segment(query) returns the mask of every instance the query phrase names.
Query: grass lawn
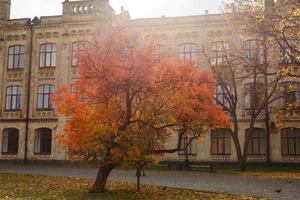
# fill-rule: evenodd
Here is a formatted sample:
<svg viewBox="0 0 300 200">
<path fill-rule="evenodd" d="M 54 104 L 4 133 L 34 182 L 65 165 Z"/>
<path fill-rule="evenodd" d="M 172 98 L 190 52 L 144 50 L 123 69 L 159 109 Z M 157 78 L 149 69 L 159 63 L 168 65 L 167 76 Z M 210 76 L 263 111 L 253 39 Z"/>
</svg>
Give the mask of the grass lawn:
<svg viewBox="0 0 300 200">
<path fill-rule="evenodd" d="M 269 166 L 271 167 L 265 166 L 251 166 L 247 167 L 247 171 L 243 172 L 240 171 L 236 168 L 232 166 L 218 166 L 214 168 L 217 173 L 222 173 L 237 174 L 243 176 L 252 176 L 266 178 L 287 178 L 300 179 L 300 167 L 298 166 Z"/>
<path fill-rule="evenodd" d="M 108 183 L 108 192 L 101 194 L 88 194 L 87 191 L 92 184 L 92 180 L 83 180 L 57 177 L 37 176 L 26 175 L 4 174 L 0 174 L 0 199 L 23 200 L 47 199 L 48 200 L 76 200 L 80 199 L 85 200 L 149 200 L 209 200 L 207 199 L 216 200 L 228 199 L 233 200 L 257 200 L 262 198 L 229 195 L 216 193 L 196 192 L 198 191 L 182 190 L 169 188 L 146 186 L 142 186 L 140 194 L 136 192 L 134 184 L 130 184 Z"/>
<path fill-rule="evenodd" d="M 243 172 L 238 169 L 238 167 L 231 165 L 218 165 L 213 168 L 213 169 L 215 173 L 229 174 L 233 174 L 243 176 L 248 176 L 266 178 L 298 179 L 300 179 L 300 166 L 259 166 L 251 165 L 246 168 L 246 171 Z M 157 166 L 153 167 L 147 167 L 147 169 L 152 170 L 169 170 L 165 167 Z M 192 170 L 195 171 L 208 172 L 208 169 L 205 169 L 198 168 Z"/>
</svg>

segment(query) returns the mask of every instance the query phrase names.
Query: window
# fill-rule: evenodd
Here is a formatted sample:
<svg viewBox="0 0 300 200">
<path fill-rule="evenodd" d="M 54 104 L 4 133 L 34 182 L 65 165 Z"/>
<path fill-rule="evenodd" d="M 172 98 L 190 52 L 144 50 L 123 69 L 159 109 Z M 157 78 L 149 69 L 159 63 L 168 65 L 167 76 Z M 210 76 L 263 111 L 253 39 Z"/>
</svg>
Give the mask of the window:
<svg viewBox="0 0 300 200">
<path fill-rule="evenodd" d="M 292 55 L 292 51 L 285 42 L 282 42 L 282 45 L 280 49 L 280 63 L 284 64 L 288 64 L 293 63 L 293 58 L 291 57 Z"/>
<path fill-rule="evenodd" d="M 85 48 L 87 42 L 85 41 L 76 41 L 78 42 L 73 42 L 72 45 L 72 66 L 77 66 L 78 64 L 78 57 L 80 54 L 80 53 L 84 52 Z"/>
<path fill-rule="evenodd" d="M 257 40 L 248 40 L 244 42 L 244 48 L 245 64 L 249 64 L 254 63 L 263 64 L 265 59 L 264 58 L 264 51 L 263 47 L 261 43 L 261 41 Z"/>
<path fill-rule="evenodd" d="M 265 155 L 266 153 L 266 147 L 267 149 L 266 142 L 267 140 L 265 130 L 263 129 L 258 128 L 254 128 L 252 134 L 250 133 L 250 129 L 246 129 L 246 135 L 249 135 L 247 134 L 251 134 L 249 142 L 248 145 L 248 155 Z"/>
<path fill-rule="evenodd" d="M 229 129 L 217 129 L 211 133 L 211 154 L 214 155 L 230 155 L 231 153 L 231 130 Z"/>
<path fill-rule="evenodd" d="M 222 85 L 217 85 L 216 89 L 216 93 L 215 97 L 217 101 L 216 103 L 226 107 L 227 108 L 231 107 L 229 105 L 228 98 L 228 94 L 225 90 L 225 87 L 224 89 L 220 86 Z M 227 86 L 228 91 L 229 90 L 229 86 Z"/>
<path fill-rule="evenodd" d="M 22 87 L 20 86 L 8 86 L 6 92 L 6 104 L 5 109 L 8 110 L 20 110 L 22 106 Z"/>
<path fill-rule="evenodd" d="M 281 136 L 281 147 L 282 155 L 300 155 L 300 129 L 296 128 L 284 128 L 286 129 L 282 129 Z"/>
<path fill-rule="evenodd" d="M 293 104 L 297 102 L 297 100 L 300 100 L 300 84 L 295 82 L 284 82 L 279 85 L 280 91 L 280 98 L 279 96 L 280 104 L 281 106 L 285 106 L 287 104 Z"/>
<path fill-rule="evenodd" d="M 47 85 L 42 85 L 38 87 L 38 109 L 43 110 L 48 110 L 53 109 L 52 105 L 51 104 L 51 100 L 50 102 L 51 95 L 54 91 L 54 87 L 52 85 L 46 84 Z"/>
<path fill-rule="evenodd" d="M 2 153 L 5 154 L 16 154 L 18 153 L 19 139 L 19 130 L 14 128 L 3 129 L 2 146 Z"/>
<path fill-rule="evenodd" d="M 158 62 L 160 62 L 164 59 L 166 58 L 167 53 L 166 46 L 164 45 L 158 45 L 156 49 L 156 55 L 155 55 Z"/>
<path fill-rule="evenodd" d="M 186 134 L 179 134 L 179 138 L 181 135 L 182 139 L 181 137 L 180 149 L 185 149 L 183 150 L 178 152 L 179 155 L 197 155 L 197 138 L 191 140 L 191 138 L 186 136 L 184 135 Z"/>
<path fill-rule="evenodd" d="M 35 143 L 34 150 L 35 154 L 51 154 L 52 135 L 52 130 L 47 128 L 38 128 L 40 129 L 36 129 L 35 138 Z"/>
<path fill-rule="evenodd" d="M 76 93 L 76 89 L 74 84 L 71 84 L 70 87 L 70 92 L 71 94 L 75 94 Z"/>
<path fill-rule="evenodd" d="M 186 59 L 191 60 L 195 62 L 195 66 L 197 62 L 197 45 L 195 44 L 189 43 L 185 43 L 180 45 L 179 44 L 179 49 L 178 53 L 179 59 L 188 60 Z"/>
<path fill-rule="evenodd" d="M 216 66 L 223 65 L 224 65 L 228 62 L 229 58 L 229 45 L 228 43 L 223 41 L 218 41 L 220 42 L 215 42 L 212 49 L 212 53 L 211 64 Z"/>
<path fill-rule="evenodd" d="M 24 56 L 25 50 L 24 46 L 18 45 L 13 46 L 9 47 L 8 60 L 8 69 L 17 69 L 24 68 Z"/>
<path fill-rule="evenodd" d="M 56 44 L 50 43 L 46 43 L 48 44 L 42 44 L 40 47 L 40 67 L 55 67 L 56 65 L 56 55 L 57 53 L 56 48 Z"/>
<path fill-rule="evenodd" d="M 252 109 L 252 105 L 254 109 L 258 110 L 261 105 L 263 104 L 264 96 L 264 85 L 261 83 L 256 83 L 256 88 L 255 88 L 253 83 L 248 83 L 250 84 L 245 84 L 244 89 L 244 106 L 246 110 L 248 110 Z"/>
</svg>

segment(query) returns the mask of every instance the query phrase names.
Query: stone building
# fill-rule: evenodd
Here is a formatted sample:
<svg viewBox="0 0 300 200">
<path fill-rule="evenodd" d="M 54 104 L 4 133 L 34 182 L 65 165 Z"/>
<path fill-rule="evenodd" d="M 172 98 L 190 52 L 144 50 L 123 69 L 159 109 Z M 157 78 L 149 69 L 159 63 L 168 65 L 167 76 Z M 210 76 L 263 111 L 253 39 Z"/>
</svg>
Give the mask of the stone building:
<svg viewBox="0 0 300 200">
<path fill-rule="evenodd" d="M 0 0 L 0 143 L 1 149 L 0 160 L 62 161 L 67 160 L 67 156 L 62 147 L 53 136 L 61 132 L 66 121 L 57 115 L 50 102 L 50 95 L 58 88 L 63 85 L 72 85 L 78 77 L 77 70 L 77 61 L 74 55 L 86 41 L 90 40 L 104 30 L 106 26 L 111 26 L 116 19 L 121 18 L 130 26 L 140 27 L 142 37 L 155 36 L 159 37 L 161 41 L 161 47 L 175 57 L 193 59 L 198 67 L 206 67 L 208 63 L 207 58 L 201 51 L 202 47 L 208 47 L 215 42 L 227 48 L 227 41 L 236 41 L 235 33 L 230 34 L 226 31 L 228 23 L 226 14 L 206 14 L 195 16 L 151 18 L 141 19 L 131 19 L 129 14 L 126 10 L 117 16 L 107 0 L 99 0 L 63 1 L 63 15 L 28 19 L 10 19 L 10 0 Z M 203 144 L 195 141 L 188 150 L 190 159 L 199 161 L 220 162 L 233 162 L 237 160 L 234 146 L 229 134 L 221 129 L 219 133 L 209 133 L 205 135 Z M 271 137 L 271 161 L 276 162 L 295 162 L 300 161 L 300 127 L 299 118 L 292 118 L 286 125 L 286 130 L 272 130 Z M 257 132 L 251 139 L 251 150 L 248 160 L 263 162 L 266 158 L 266 141 L 263 122 L 257 122 Z M 247 106 L 245 102 L 240 102 L 239 119 L 241 125 L 240 136 L 242 142 L 248 123 Z M 180 152 L 164 156 L 168 160 L 179 160 L 185 158 Z M 272 62 L 277 63 L 280 53 L 278 49 L 271 56 Z M 176 145 L 179 138 L 175 135 L 167 145 Z M 246 98 L 243 86 L 240 90 L 241 99 Z M 216 65 L 219 61 L 220 53 L 213 59 Z M 294 98 L 300 98 L 300 90 L 294 93 Z M 223 99 L 222 92 L 216 93 Z M 280 104 L 279 100 L 276 104 Z"/>
</svg>

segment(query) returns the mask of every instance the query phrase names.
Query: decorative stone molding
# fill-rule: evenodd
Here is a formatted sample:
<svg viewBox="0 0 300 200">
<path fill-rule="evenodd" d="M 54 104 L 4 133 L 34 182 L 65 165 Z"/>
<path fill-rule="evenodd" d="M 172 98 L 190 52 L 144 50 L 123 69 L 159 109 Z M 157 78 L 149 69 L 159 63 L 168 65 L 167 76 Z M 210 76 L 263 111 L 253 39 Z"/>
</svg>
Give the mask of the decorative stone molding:
<svg viewBox="0 0 300 200">
<path fill-rule="evenodd" d="M 13 160 L 17 159 L 17 154 L 2 154 L 2 155 L 1 159 L 10 160 L 15 159 Z"/>
<path fill-rule="evenodd" d="M 55 68 L 51 68 L 47 69 L 39 69 L 38 78 L 38 80 L 55 80 Z"/>
<path fill-rule="evenodd" d="M 17 41 L 26 40 L 27 37 L 26 34 L 17 34 L 13 35 L 7 35 L 5 39 L 8 41 Z"/>
<path fill-rule="evenodd" d="M 285 155 L 287 156 L 282 156 L 282 160 L 286 162 L 295 162 L 300 161 L 300 155 Z"/>
<path fill-rule="evenodd" d="M 41 32 L 37 34 L 37 37 L 40 39 L 47 39 L 54 38 L 58 38 L 60 37 L 60 33 L 56 31 L 54 32 Z"/>
<path fill-rule="evenodd" d="M 72 36 L 78 36 L 79 35 L 80 36 L 87 35 L 92 33 L 92 30 L 90 29 L 80 29 L 78 30 L 72 30 L 70 34 Z"/>
<path fill-rule="evenodd" d="M 35 153 L 35 158 L 38 160 L 50 160 L 50 155 L 36 154 Z"/>
<path fill-rule="evenodd" d="M 22 81 L 24 77 L 23 76 L 23 70 L 19 69 L 21 70 L 8 70 L 6 74 L 6 78 L 8 82 L 11 82 Z"/>
<path fill-rule="evenodd" d="M 179 38 L 185 38 L 183 39 L 192 38 L 198 38 L 199 37 L 199 33 L 197 32 L 180 32 L 178 33 L 177 33 L 176 37 Z"/>
<path fill-rule="evenodd" d="M 73 80 L 77 80 L 79 78 L 78 67 L 73 67 L 72 66 L 71 71 L 72 77 L 71 75 L 72 79 Z"/>
<path fill-rule="evenodd" d="M 22 117 L 21 112 L 22 111 L 16 111 L 8 112 L 4 111 L 3 113 L 3 117 L 6 119 L 20 119 Z"/>
<path fill-rule="evenodd" d="M 248 161 L 265 161 L 266 160 L 266 156 L 264 155 L 248 155 L 247 158 Z"/>
<path fill-rule="evenodd" d="M 46 118 L 56 118 L 57 116 L 56 112 L 53 110 L 43 110 L 39 111 L 39 110 L 35 112 L 35 117 L 38 117 L 43 119 Z"/>
<path fill-rule="evenodd" d="M 213 161 L 230 161 L 231 160 L 230 157 L 232 156 L 228 155 L 212 155 L 212 157 L 211 157 Z"/>
<path fill-rule="evenodd" d="M 188 159 L 191 160 L 196 160 L 196 157 L 198 156 L 194 155 L 188 155 Z M 185 160 L 186 158 L 186 156 L 184 155 L 178 155 L 180 161 L 181 160 Z"/>
</svg>

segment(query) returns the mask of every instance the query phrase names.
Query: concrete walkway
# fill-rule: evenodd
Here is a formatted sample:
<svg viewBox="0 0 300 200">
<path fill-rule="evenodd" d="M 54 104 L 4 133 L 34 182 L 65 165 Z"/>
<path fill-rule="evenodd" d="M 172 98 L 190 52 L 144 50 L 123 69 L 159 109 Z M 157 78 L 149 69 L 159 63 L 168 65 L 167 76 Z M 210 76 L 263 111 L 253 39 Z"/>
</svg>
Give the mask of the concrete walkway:
<svg viewBox="0 0 300 200">
<path fill-rule="evenodd" d="M 147 176 L 142 178 L 142 184 L 165 186 L 178 188 L 193 189 L 202 191 L 221 192 L 232 194 L 245 195 L 251 195 L 283 200 L 283 199 L 300 200 L 300 180 L 276 179 L 272 179 L 249 177 L 243 177 L 236 175 L 221 174 L 215 173 L 196 172 L 174 171 L 169 171 L 165 170 L 159 171 L 153 170 L 155 171 L 146 171 Z M 98 170 L 94 169 L 77 167 L 56 165 L 32 165 L 10 164 L 0 164 L 0 173 L 15 173 L 39 175 L 59 176 L 94 179 Z M 113 170 L 109 178 L 111 181 L 135 183 L 136 182 L 135 171 Z M 279 189 L 283 190 L 280 193 L 274 192 Z"/>
</svg>

